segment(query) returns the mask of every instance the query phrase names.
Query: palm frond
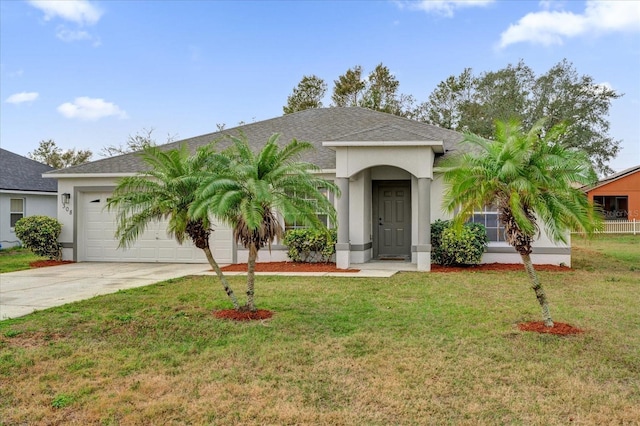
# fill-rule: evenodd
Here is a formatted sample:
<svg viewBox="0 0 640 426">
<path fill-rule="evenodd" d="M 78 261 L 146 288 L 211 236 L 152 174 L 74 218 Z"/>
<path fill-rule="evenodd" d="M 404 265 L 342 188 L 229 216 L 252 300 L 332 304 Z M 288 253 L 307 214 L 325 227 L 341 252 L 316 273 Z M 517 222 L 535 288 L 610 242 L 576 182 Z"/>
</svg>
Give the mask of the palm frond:
<svg viewBox="0 0 640 426">
<path fill-rule="evenodd" d="M 319 168 L 311 164 L 298 161 L 299 155 L 312 147 L 308 142 L 294 140 L 282 147 L 278 146 L 279 134 L 273 134 L 259 152 L 253 153 L 245 136 L 231 137 L 232 146 L 220 154 L 227 167 L 212 174 L 204 173 L 194 202 L 190 211 L 194 214 L 202 214 L 206 212 L 222 219 L 233 226 L 237 242 L 244 244 L 255 244 L 256 249 L 270 244 L 281 229 L 280 221 L 277 226 L 271 222 L 277 219 L 274 212 L 277 211 L 285 220 L 296 219 L 314 226 L 322 226 L 316 215 L 320 212 L 326 214 L 335 222 L 336 215 L 333 206 L 320 190 L 325 189 L 330 192 L 339 193 L 337 185 L 312 174 Z"/>
<path fill-rule="evenodd" d="M 584 152 L 564 148 L 560 142 L 566 129 L 564 125 L 555 126 L 543 133 L 543 121 L 536 122 L 526 134 L 518 122 L 496 122 L 495 140 L 491 141 L 471 134 L 465 135 L 465 142 L 476 147 L 468 153 L 453 155 L 443 161 L 436 171 L 443 173 L 445 182 L 444 207 L 448 212 L 459 211 L 456 223 L 467 219 L 474 210 L 492 204 L 502 206 L 513 228 L 524 235 L 533 236 L 538 230 L 537 219 L 542 222 L 551 239 L 555 241 L 564 241 L 568 230 L 593 231 L 598 225 L 597 215 L 584 194 L 571 186 L 577 183 L 593 181 L 595 174 Z"/>
</svg>

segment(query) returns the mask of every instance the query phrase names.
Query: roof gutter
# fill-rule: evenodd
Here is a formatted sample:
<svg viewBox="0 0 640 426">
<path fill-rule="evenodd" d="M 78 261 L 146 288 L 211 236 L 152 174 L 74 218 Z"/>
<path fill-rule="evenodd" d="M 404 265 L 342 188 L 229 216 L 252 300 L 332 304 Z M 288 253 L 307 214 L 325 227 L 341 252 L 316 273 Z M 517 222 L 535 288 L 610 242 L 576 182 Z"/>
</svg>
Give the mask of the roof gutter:
<svg viewBox="0 0 640 426">
<path fill-rule="evenodd" d="M 138 174 L 134 172 L 129 173 L 77 173 L 79 174 L 71 173 L 46 173 L 41 176 L 44 178 L 67 179 L 93 178 L 118 178 L 123 177 L 134 176 Z"/>
<path fill-rule="evenodd" d="M 329 141 L 321 143 L 324 146 L 334 150 L 339 147 L 417 147 L 431 147 L 435 153 L 444 153 L 444 146 L 443 141 Z"/>
</svg>

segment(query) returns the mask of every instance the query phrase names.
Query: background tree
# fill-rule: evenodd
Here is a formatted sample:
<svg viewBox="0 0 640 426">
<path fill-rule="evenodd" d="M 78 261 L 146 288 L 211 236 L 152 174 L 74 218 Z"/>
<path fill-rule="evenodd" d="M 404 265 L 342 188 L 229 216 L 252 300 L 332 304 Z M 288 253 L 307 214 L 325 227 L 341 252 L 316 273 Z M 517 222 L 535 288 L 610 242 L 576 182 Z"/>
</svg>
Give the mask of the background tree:
<svg viewBox="0 0 640 426">
<path fill-rule="evenodd" d="M 341 107 L 359 106 L 362 95 L 367 83 L 362 79 L 362 67 L 358 65 L 347 70 L 345 74 L 339 76 L 337 80 L 334 80 L 334 85 L 332 97 L 333 105 Z"/>
<path fill-rule="evenodd" d="M 505 239 L 520 255 L 542 309 L 545 326 L 552 327 L 553 323 L 546 295 L 536 273 L 531 259 L 532 243 L 539 229 L 539 222 L 543 225 L 549 238 L 556 242 L 567 242 L 568 231 L 579 231 L 590 234 L 600 226 L 601 219 L 583 192 L 572 185 L 576 183 L 587 184 L 595 182 L 597 178 L 586 155 L 583 151 L 566 147 L 563 143 L 567 131 L 565 126 L 557 125 L 546 131 L 542 121 L 535 124 L 528 132 L 524 132 L 517 121 L 506 122 L 498 121 L 492 141 L 473 134 L 466 134 L 464 142 L 472 145 L 472 150 L 448 157 L 438 169 L 443 172 L 445 181 L 444 206 L 450 212 L 459 209 L 453 221 L 458 228 L 475 212 L 491 205 L 497 207 L 500 221 L 505 227 Z"/>
<path fill-rule="evenodd" d="M 287 97 L 287 105 L 283 107 L 284 114 L 288 114 L 313 108 L 321 108 L 323 105 L 322 100 L 327 90 L 327 85 L 324 80 L 314 75 L 306 76 L 306 74 L 294 89 L 292 94 Z"/>
<path fill-rule="evenodd" d="M 129 177 L 122 178 L 108 201 L 107 206 L 108 210 L 116 210 L 118 227 L 116 233 L 120 247 L 127 247 L 134 243 L 151 222 L 169 218 L 167 232 L 182 244 L 187 237 L 200 249 L 204 251 L 206 258 L 216 273 L 235 308 L 239 308 L 237 299 L 214 258 L 210 248 L 209 240 L 212 230 L 208 215 L 195 216 L 188 211 L 195 198 L 196 190 L 199 184 L 198 175 L 204 168 L 215 169 L 215 155 L 211 144 L 198 149 L 191 157 L 186 147 L 164 151 L 157 147 L 148 146 L 143 149 L 142 158 L 148 166 L 148 170 Z"/>
<path fill-rule="evenodd" d="M 563 122 L 567 123 L 567 131 L 563 143 L 569 147 L 580 148 L 588 153 L 595 168 L 602 174 L 609 174 L 614 172 L 607 164 L 610 160 L 616 157 L 620 150 L 620 141 L 609 136 L 610 123 L 608 119 L 609 109 L 613 100 L 623 96 L 606 85 L 596 84 L 592 76 L 584 75 L 579 75 L 571 63 L 565 59 L 554 66 L 546 73 L 536 79 L 528 115 L 535 120 L 543 117 L 547 117 L 546 129 Z"/>
<path fill-rule="evenodd" d="M 34 151 L 27 154 L 28 157 L 34 160 L 48 165 L 56 169 L 60 169 L 88 162 L 92 156 L 92 152 L 89 150 L 77 150 L 73 149 L 63 150 L 56 145 L 55 141 L 50 139 L 40 141 L 38 147 Z"/>
<path fill-rule="evenodd" d="M 570 62 L 563 60 L 554 66 L 545 74 L 538 76 L 523 61 L 494 72 L 485 72 L 476 77 L 468 67 L 460 76 L 451 76 L 439 84 L 429 97 L 428 101 L 418 106 L 410 115 L 432 124 L 458 131 L 468 131 L 490 139 L 495 131 L 494 122 L 516 119 L 528 127 L 546 117 L 543 127 L 545 131 L 560 123 L 566 123 L 567 129 L 563 137 L 564 146 L 582 149 L 588 154 L 594 167 L 601 173 L 607 174 L 613 171 L 606 164 L 618 154 L 620 142 L 608 136 L 609 126 L 608 115 L 611 102 L 622 95 L 607 87 L 596 84 L 592 77 L 578 74 Z"/>
<path fill-rule="evenodd" d="M 338 193 L 337 185 L 312 173 L 320 169 L 312 164 L 298 161 L 301 153 L 314 147 L 311 143 L 294 140 L 280 149 L 278 145 L 279 134 L 273 134 L 258 153 L 253 152 L 246 137 L 231 137 L 232 147 L 219 155 L 218 166 L 214 173 L 205 172 L 191 211 L 195 217 L 204 217 L 209 214 L 223 219 L 233 227 L 235 240 L 248 250 L 247 300 L 243 310 L 256 311 L 254 297 L 256 260 L 260 249 L 271 245 L 275 239 L 283 235 L 281 219 L 306 224 L 314 228 L 325 228 L 318 217 L 319 213 L 328 215 L 335 224 L 335 209 L 322 190 Z"/>
<path fill-rule="evenodd" d="M 528 129 L 543 116 L 532 117 L 530 113 L 530 103 L 532 88 L 535 82 L 535 76 L 533 71 L 521 61 L 514 66 L 510 64 L 505 68 L 484 73 L 479 78 L 472 80 L 474 84 L 474 95 L 471 101 L 463 104 L 463 115 L 461 123 L 464 129 L 490 139 L 494 133 L 496 120 L 506 121 L 515 120 L 522 121 Z"/>
<path fill-rule="evenodd" d="M 109 145 L 102 148 L 101 156 L 109 157 L 135 152 L 143 151 L 145 148 L 158 145 L 152 135 L 154 128 L 150 129 L 144 129 L 134 135 L 129 135 L 128 139 L 125 145 Z M 168 135 L 166 143 L 174 142 L 175 137 Z"/>
<path fill-rule="evenodd" d="M 375 68 L 369 75 L 360 105 L 373 110 L 380 111 L 397 115 L 402 115 L 402 108 L 400 103 L 398 91 L 399 87 L 399 81 L 391 73 L 387 67 L 380 63 Z"/>
<path fill-rule="evenodd" d="M 413 113 L 415 100 L 412 96 L 399 93 L 399 82 L 386 65 L 380 63 L 369 74 L 365 80 L 362 76 L 363 72 L 362 67 L 358 65 L 348 70 L 334 81 L 332 100 L 334 106 L 343 107 L 358 106 L 402 116 L 409 116 Z"/>
<path fill-rule="evenodd" d="M 415 110 L 411 112 L 411 118 L 421 121 L 425 121 L 438 126 L 449 129 L 456 130 L 461 128 L 462 112 L 468 104 L 472 103 L 473 85 L 473 77 L 471 68 L 467 68 L 458 76 L 450 76 L 445 80 L 439 83 L 435 90 L 430 95 L 428 101 L 417 106 Z"/>
</svg>

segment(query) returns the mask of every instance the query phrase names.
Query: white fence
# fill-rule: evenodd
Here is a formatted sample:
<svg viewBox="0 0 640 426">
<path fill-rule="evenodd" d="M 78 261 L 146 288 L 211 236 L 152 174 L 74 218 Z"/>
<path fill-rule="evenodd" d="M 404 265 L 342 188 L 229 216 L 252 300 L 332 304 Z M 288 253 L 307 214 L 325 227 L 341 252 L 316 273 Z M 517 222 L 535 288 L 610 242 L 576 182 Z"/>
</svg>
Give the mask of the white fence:
<svg viewBox="0 0 640 426">
<path fill-rule="evenodd" d="M 634 219 L 631 221 L 604 221 L 604 228 L 600 233 L 611 234 L 613 233 L 618 234 L 633 234 L 635 235 L 640 233 L 640 221 Z"/>
</svg>

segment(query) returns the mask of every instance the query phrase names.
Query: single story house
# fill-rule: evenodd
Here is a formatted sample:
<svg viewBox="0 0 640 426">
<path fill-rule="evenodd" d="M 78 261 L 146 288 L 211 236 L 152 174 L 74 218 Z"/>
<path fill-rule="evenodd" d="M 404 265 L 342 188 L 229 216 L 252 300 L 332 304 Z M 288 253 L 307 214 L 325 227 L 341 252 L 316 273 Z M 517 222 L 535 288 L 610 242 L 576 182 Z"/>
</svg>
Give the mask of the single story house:
<svg viewBox="0 0 640 426">
<path fill-rule="evenodd" d="M 191 149 L 220 139 L 220 149 L 229 144 L 222 139 L 226 134 L 237 135 L 242 132 L 257 149 L 274 133 L 280 133 L 282 144 L 294 138 L 311 142 L 317 148 L 302 158 L 319 166 L 323 176 L 336 182 L 343 194 L 334 201 L 338 215 L 337 265 L 344 268 L 353 263 L 364 263 L 374 259 L 403 259 L 417 264 L 417 270 L 430 270 L 430 222 L 449 217 L 441 208 L 442 178 L 433 172 L 434 165 L 440 157 L 457 149 L 462 137 L 459 133 L 416 121 L 359 107 L 338 108 L 333 107 L 307 110 L 175 142 L 165 145 L 168 149 L 185 144 Z M 105 210 L 104 206 L 119 178 L 137 173 L 143 165 L 137 154 L 127 154 L 48 173 L 46 177 L 58 179 L 59 193 L 70 194 L 69 209 L 59 207 L 59 220 L 64 224 L 61 238 L 64 258 L 77 261 L 205 262 L 204 255 L 188 244 L 181 247 L 166 235 L 164 222 L 151 227 L 131 249 L 116 249 L 114 214 Z M 486 262 L 518 263 L 520 259 L 514 250 L 504 242 L 495 211 L 480 211 L 473 217 L 487 226 L 492 242 L 484 258 Z M 212 238 L 213 251 L 219 263 L 241 263 L 247 260 L 247 252 L 234 244 L 231 230 L 224 224 L 218 223 Z M 533 254 L 534 263 L 570 264 L 570 247 L 553 245 L 543 233 L 536 242 Z M 286 260 L 286 247 L 275 245 L 270 252 L 261 250 L 259 261 Z"/>
<path fill-rule="evenodd" d="M 5 248 L 21 245 L 15 234 L 14 225 L 20 219 L 27 216 L 38 215 L 57 217 L 58 210 L 57 203 L 57 181 L 50 179 L 43 179 L 42 174 L 54 169 L 49 166 L 0 148 L 0 247 Z"/>
<path fill-rule="evenodd" d="M 605 220 L 640 221 L 640 165 L 638 165 L 614 174 L 601 180 L 596 184 L 592 186 L 584 188 L 589 199 L 595 203 L 600 205 L 604 214 Z"/>
</svg>

